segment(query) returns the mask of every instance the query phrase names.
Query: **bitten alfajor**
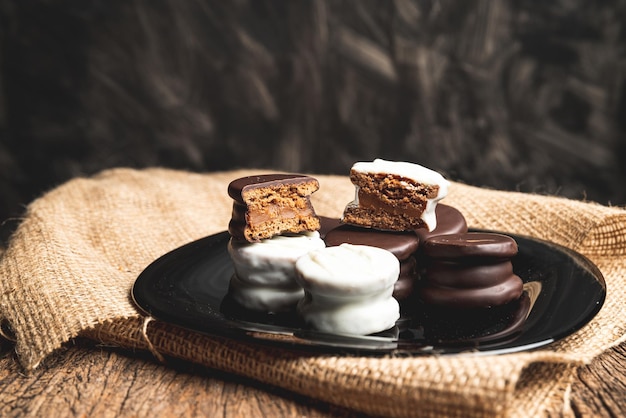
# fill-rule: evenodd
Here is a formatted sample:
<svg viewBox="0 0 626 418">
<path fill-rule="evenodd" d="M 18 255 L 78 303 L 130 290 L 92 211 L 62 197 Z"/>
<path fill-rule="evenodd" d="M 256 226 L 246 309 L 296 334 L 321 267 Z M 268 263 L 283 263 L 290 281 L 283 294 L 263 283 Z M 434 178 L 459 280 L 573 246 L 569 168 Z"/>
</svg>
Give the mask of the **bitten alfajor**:
<svg viewBox="0 0 626 418">
<path fill-rule="evenodd" d="M 345 207 L 342 219 L 344 223 L 384 230 L 393 230 L 397 231 L 412 230 L 423 227 L 432 230 L 436 228 L 437 221 L 435 212 L 436 204 L 447 195 L 449 183 L 441 174 L 420 165 L 407 162 L 397 162 L 377 159 L 372 162 L 358 162 L 353 165 L 350 172 L 350 180 L 355 186 L 355 199 Z"/>
<path fill-rule="evenodd" d="M 294 233 L 319 230 L 320 222 L 310 201 L 310 195 L 319 189 L 319 184 L 316 179 L 308 176 L 296 174 L 266 174 L 262 175 L 243 177 L 232 181 L 228 187 L 228 194 L 234 200 L 232 214 L 228 229 L 231 236 L 237 239 L 255 242 L 285 233 Z"/>
</svg>

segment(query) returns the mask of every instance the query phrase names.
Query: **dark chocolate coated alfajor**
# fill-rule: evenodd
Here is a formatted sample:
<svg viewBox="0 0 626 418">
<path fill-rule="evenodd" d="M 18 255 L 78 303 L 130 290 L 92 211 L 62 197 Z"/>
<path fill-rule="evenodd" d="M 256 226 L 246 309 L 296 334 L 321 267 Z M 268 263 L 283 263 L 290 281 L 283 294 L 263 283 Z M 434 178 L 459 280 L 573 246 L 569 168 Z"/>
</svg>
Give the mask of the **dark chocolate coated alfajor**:
<svg viewBox="0 0 626 418">
<path fill-rule="evenodd" d="M 339 226 L 344 225 L 339 218 L 335 218 L 323 216 L 319 215 L 320 223 L 320 227 L 319 232 L 321 238 L 325 238 L 326 234 Z"/>
<path fill-rule="evenodd" d="M 518 276 L 513 275 L 502 282 L 489 287 L 467 288 L 462 289 L 449 287 L 429 286 L 420 289 L 419 294 L 423 302 L 427 304 L 457 308 L 486 308 L 503 305 L 517 299 L 522 295 L 523 289 L 523 282 Z"/>
<path fill-rule="evenodd" d="M 434 236 L 423 243 L 422 250 L 426 256 L 437 259 L 451 259 L 476 257 L 487 258 L 510 258 L 516 255 L 518 251 L 518 247 L 516 241 L 511 237 L 503 234 L 480 232 L 469 232 L 467 233 Z"/>
<path fill-rule="evenodd" d="M 440 235 L 447 235 L 461 233 L 466 233 L 468 229 L 467 223 L 462 213 L 457 209 L 451 206 L 439 203 L 438 203 L 435 209 L 435 214 L 437 222 L 435 229 L 431 232 L 426 228 L 421 228 L 415 229 L 415 234 L 419 237 L 420 243 L 424 243 L 429 238 Z"/>
<path fill-rule="evenodd" d="M 412 231 L 408 232 L 384 231 L 369 228 L 365 228 L 348 225 L 342 225 L 327 232 L 323 238 L 327 246 L 337 246 L 343 243 L 347 243 L 355 245 L 366 245 L 381 248 L 391 252 L 401 261 L 406 259 L 412 255 L 417 250 L 419 243 L 419 239 Z"/>
<path fill-rule="evenodd" d="M 400 263 L 400 271 L 398 280 L 395 282 L 392 296 L 399 301 L 406 299 L 413 293 L 416 277 L 416 261 L 414 257 L 410 257 Z"/>
<path fill-rule="evenodd" d="M 424 277 L 431 285 L 443 287 L 449 287 L 462 289 L 492 287 L 508 280 L 514 275 L 512 264 L 509 259 L 498 262 L 483 264 L 474 263 L 472 264 L 447 262 L 433 263 L 425 269 Z"/>
</svg>

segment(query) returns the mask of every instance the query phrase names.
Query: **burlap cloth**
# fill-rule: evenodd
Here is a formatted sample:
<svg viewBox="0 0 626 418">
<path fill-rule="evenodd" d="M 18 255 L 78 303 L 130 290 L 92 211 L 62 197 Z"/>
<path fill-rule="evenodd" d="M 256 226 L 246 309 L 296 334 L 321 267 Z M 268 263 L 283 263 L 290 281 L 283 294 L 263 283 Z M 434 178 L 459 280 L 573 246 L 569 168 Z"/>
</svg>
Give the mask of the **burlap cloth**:
<svg viewBox="0 0 626 418">
<path fill-rule="evenodd" d="M 625 339 L 626 307 L 624 300 L 626 285 L 626 214 L 625 210 L 560 198 L 487 190 L 454 183 L 445 202 L 464 212 L 470 226 L 533 236 L 567 246 L 589 257 L 602 270 L 609 292 L 604 306 L 592 322 L 572 336 L 538 351 L 486 356 L 358 357 L 308 354 L 200 335 L 140 316 L 129 295 L 136 276 L 155 258 L 185 243 L 226 229 L 232 206 L 226 192 L 227 184 L 233 179 L 254 171 L 238 171 L 203 175 L 162 169 L 135 170 L 114 168 L 91 178 L 78 178 L 56 188 L 29 205 L 24 218 L 0 261 L 0 317 L 15 332 L 16 350 L 25 369 L 34 369 L 58 347 L 79 335 L 118 346 L 152 351 L 157 357 L 172 356 L 246 376 L 305 395 L 372 414 L 391 416 L 439 415 L 456 416 L 531 416 L 567 410 L 568 387 L 577 367 Z M 319 215 L 338 216 L 355 191 L 346 176 L 317 176 L 322 187 L 314 196 L 314 205 Z"/>
</svg>

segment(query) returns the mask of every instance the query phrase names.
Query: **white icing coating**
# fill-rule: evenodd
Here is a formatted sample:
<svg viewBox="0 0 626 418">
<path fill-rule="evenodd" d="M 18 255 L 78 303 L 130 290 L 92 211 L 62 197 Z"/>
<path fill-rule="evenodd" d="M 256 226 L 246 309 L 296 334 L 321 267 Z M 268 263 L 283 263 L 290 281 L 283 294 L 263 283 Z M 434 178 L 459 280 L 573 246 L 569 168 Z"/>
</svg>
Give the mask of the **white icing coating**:
<svg viewBox="0 0 626 418">
<path fill-rule="evenodd" d="M 306 297 L 298 303 L 298 312 L 310 326 L 318 330 L 336 334 L 366 335 L 387 330 L 393 327 L 400 316 L 399 311 L 399 305 L 396 299 L 392 297 L 371 298 L 352 303 L 346 303 L 330 304 L 320 299 L 319 295 L 310 299 Z"/>
<path fill-rule="evenodd" d="M 393 287 L 399 276 L 399 261 L 391 252 L 379 248 L 361 245 L 343 244 L 339 246 L 312 251 L 303 256 L 296 261 L 297 280 L 305 290 L 306 296 L 298 304 L 298 311 L 308 325 L 322 331 L 340 334 L 364 335 L 382 331 L 393 327 L 399 316 L 399 304 L 392 296 Z"/>
<path fill-rule="evenodd" d="M 235 271 L 240 280 L 255 285 L 282 286 L 293 284 L 295 280 L 295 262 L 301 256 L 312 250 L 324 248 L 325 244 L 318 231 L 296 234 L 280 235 L 255 243 L 231 239 L 228 244 L 228 251 L 234 265 Z"/>
<path fill-rule="evenodd" d="M 432 231 L 436 228 L 437 224 L 436 213 L 436 204 L 443 198 L 439 198 L 433 199 L 428 199 L 426 203 L 426 207 L 420 218 L 426 224 L 428 231 Z"/>
<path fill-rule="evenodd" d="M 450 183 L 439 173 L 435 171 L 414 163 L 405 162 L 389 161 L 381 159 L 376 159 L 372 162 L 356 162 L 351 169 L 361 173 L 390 174 L 395 175 L 410 179 L 418 183 L 439 186 L 438 193 L 436 197 L 427 201 L 426 207 L 421 216 L 422 220 L 431 232 L 436 228 L 436 216 L 435 212 L 436 204 L 447 195 Z M 356 192 L 356 197 L 352 204 L 358 204 L 358 186 Z M 412 186 L 405 182 L 404 186 L 409 188 Z"/>
<path fill-rule="evenodd" d="M 376 159 L 372 162 L 358 162 L 353 165 L 352 169 L 358 172 L 365 173 L 393 174 L 410 179 L 416 182 L 431 185 L 438 185 L 442 194 L 447 194 L 449 183 L 441 174 L 418 164 L 407 162 L 391 161 L 380 159 Z"/>
<path fill-rule="evenodd" d="M 258 311 L 269 312 L 280 312 L 292 309 L 304 295 L 304 290 L 299 286 L 285 288 L 262 285 L 254 285 L 241 281 L 235 274 L 231 278 L 229 286 L 229 293 L 233 299 L 246 308 Z"/>
<path fill-rule="evenodd" d="M 321 294 L 331 296 L 338 295 L 347 296 L 370 295 L 381 291 L 393 285 L 399 276 L 399 260 L 390 252 L 380 248 L 362 245 L 354 245 L 345 243 L 340 245 L 312 251 L 299 258 L 296 263 L 297 279 L 304 288 L 316 294 Z"/>
</svg>

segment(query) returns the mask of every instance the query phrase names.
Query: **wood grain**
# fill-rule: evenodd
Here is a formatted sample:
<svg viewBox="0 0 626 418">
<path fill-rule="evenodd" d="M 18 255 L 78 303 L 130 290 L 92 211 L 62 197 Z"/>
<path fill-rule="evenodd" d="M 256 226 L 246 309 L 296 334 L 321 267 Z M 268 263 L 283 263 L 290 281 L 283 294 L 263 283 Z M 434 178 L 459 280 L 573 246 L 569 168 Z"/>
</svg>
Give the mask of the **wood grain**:
<svg viewBox="0 0 626 418">
<path fill-rule="evenodd" d="M 163 417 L 253 417 L 262 416 L 281 417 L 304 416 L 313 418 L 330 417 L 355 417 L 361 414 L 239 377 L 187 363 L 170 359 L 166 365 L 159 364 L 145 353 L 134 353 L 96 345 L 89 341 L 77 340 L 51 358 L 37 370 L 28 375 L 24 374 L 17 362 L 10 343 L 0 342 L 0 417 L 40 416 L 71 417 L 95 416 L 100 417 L 156 416 Z M 611 417 L 626 416 L 626 344 L 622 344 L 600 356 L 589 365 L 580 369 L 570 395 L 571 410 L 577 416 Z"/>
<path fill-rule="evenodd" d="M 305 416 L 314 418 L 327 417 L 353 417 L 353 413 L 338 407 L 314 401 L 277 388 L 268 387 L 246 379 L 197 366 L 192 364 L 170 360 L 167 365 L 158 364 L 148 354 L 126 352 L 104 347 L 99 347 L 88 341 L 75 341 L 72 345 L 63 349 L 37 370 L 27 375 L 23 373 L 9 344 L 5 343 L 1 346 L 0 369 L 0 417 L 44 416 L 67 417 L 86 416 L 95 417 L 155 416 L 164 417 L 257 417 Z"/>
<path fill-rule="evenodd" d="M 572 410 L 579 416 L 612 417 L 626 416 L 626 342 L 608 351 L 594 361 L 588 366 L 581 368 L 578 374 L 578 378 L 572 386 L 572 396 L 571 400 Z"/>
</svg>

